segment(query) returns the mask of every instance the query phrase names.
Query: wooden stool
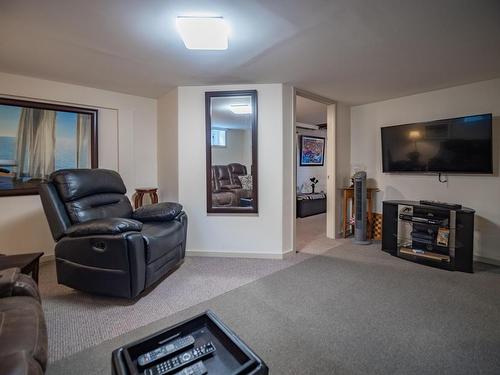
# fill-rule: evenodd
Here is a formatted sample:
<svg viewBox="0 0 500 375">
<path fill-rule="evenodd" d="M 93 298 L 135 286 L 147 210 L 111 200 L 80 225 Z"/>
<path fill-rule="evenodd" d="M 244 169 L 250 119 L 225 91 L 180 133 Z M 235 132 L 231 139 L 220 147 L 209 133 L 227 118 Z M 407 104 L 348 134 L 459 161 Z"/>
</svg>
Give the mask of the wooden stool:
<svg viewBox="0 0 500 375">
<path fill-rule="evenodd" d="M 135 189 L 136 193 L 134 200 L 134 204 L 135 208 L 136 209 L 143 206 L 143 201 L 144 195 L 148 195 L 150 199 L 152 204 L 158 203 L 158 201 L 157 188 L 147 187 L 143 188 L 137 188 Z"/>
</svg>

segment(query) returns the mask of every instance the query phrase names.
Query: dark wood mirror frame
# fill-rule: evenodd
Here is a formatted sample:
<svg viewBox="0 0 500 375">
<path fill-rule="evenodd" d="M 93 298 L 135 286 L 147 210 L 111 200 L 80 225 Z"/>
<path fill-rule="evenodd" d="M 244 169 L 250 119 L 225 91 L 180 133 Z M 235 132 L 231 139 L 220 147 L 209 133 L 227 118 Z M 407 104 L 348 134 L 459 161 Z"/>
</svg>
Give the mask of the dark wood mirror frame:
<svg viewBox="0 0 500 375">
<path fill-rule="evenodd" d="M 207 213 L 254 214 L 258 213 L 258 117 L 257 94 L 257 90 L 237 90 L 235 91 L 221 91 L 205 92 L 205 109 L 206 131 L 206 180 L 207 202 Z M 251 135 L 252 143 L 251 147 L 252 157 L 252 164 L 250 173 L 252 176 L 252 206 L 248 207 L 213 207 L 212 194 L 212 153 L 211 132 L 212 128 L 211 107 L 211 99 L 218 97 L 239 97 L 241 96 L 247 96 L 251 98 L 252 110 L 251 118 L 252 137 Z"/>
<path fill-rule="evenodd" d="M 91 168 L 98 168 L 98 110 L 96 109 L 78 107 L 41 102 L 37 102 L 0 97 L 0 105 L 4 105 L 40 109 L 51 110 L 59 112 L 69 112 L 81 114 L 88 114 L 91 118 L 91 137 L 90 148 Z M 0 189 L 0 196 L 38 195 L 38 186 L 34 182 L 31 186 L 5 189 Z"/>
</svg>

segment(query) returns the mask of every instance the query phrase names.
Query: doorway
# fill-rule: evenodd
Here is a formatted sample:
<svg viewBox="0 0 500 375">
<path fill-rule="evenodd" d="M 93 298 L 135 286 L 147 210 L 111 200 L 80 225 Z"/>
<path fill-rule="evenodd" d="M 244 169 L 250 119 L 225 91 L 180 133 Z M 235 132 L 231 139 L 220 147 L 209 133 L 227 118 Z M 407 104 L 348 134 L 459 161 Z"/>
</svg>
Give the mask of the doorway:
<svg viewBox="0 0 500 375">
<path fill-rule="evenodd" d="M 295 231 L 295 251 L 316 254 L 320 254 L 339 244 L 335 237 L 335 121 L 335 102 L 300 90 L 295 90 L 295 174 L 296 206 Z"/>
</svg>

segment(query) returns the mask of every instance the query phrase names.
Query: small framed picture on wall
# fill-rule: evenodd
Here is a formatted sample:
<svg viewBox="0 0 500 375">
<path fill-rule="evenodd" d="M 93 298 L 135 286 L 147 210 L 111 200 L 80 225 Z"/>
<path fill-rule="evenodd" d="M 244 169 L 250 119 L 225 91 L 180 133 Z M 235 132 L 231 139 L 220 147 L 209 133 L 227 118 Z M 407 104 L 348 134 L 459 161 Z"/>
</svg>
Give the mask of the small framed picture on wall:
<svg viewBox="0 0 500 375">
<path fill-rule="evenodd" d="M 324 161 L 325 139 L 326 138 L 320 137 L 302 135 L 300 141 L 300 166 L 324 166 Z"/>
</svg>

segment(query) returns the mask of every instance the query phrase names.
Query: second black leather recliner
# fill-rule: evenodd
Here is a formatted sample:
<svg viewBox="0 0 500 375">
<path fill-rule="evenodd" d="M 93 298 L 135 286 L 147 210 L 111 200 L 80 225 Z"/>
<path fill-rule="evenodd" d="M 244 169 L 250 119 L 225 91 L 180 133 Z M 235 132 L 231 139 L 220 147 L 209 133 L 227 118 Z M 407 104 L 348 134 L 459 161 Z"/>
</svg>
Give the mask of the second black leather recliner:
<svg viewBox="0 0 500 375">
<path fill-rule="evenodd" d="M 134 298 L 151 285 L 180 265 L 185 255 L 187 228 L 187 217 L 180 204 L 174 203 L 161 203 L 145 206 L 134 211 L 126 194 L 126 188 L 119 174 L 114 171 L 102 169 L 73 169 L 56 171 L 40 187 L 41 200 L 53 237 L 56 242 L 55 252 L 58 283 L 90 293 L 129 298 Z"/>
</svg>

